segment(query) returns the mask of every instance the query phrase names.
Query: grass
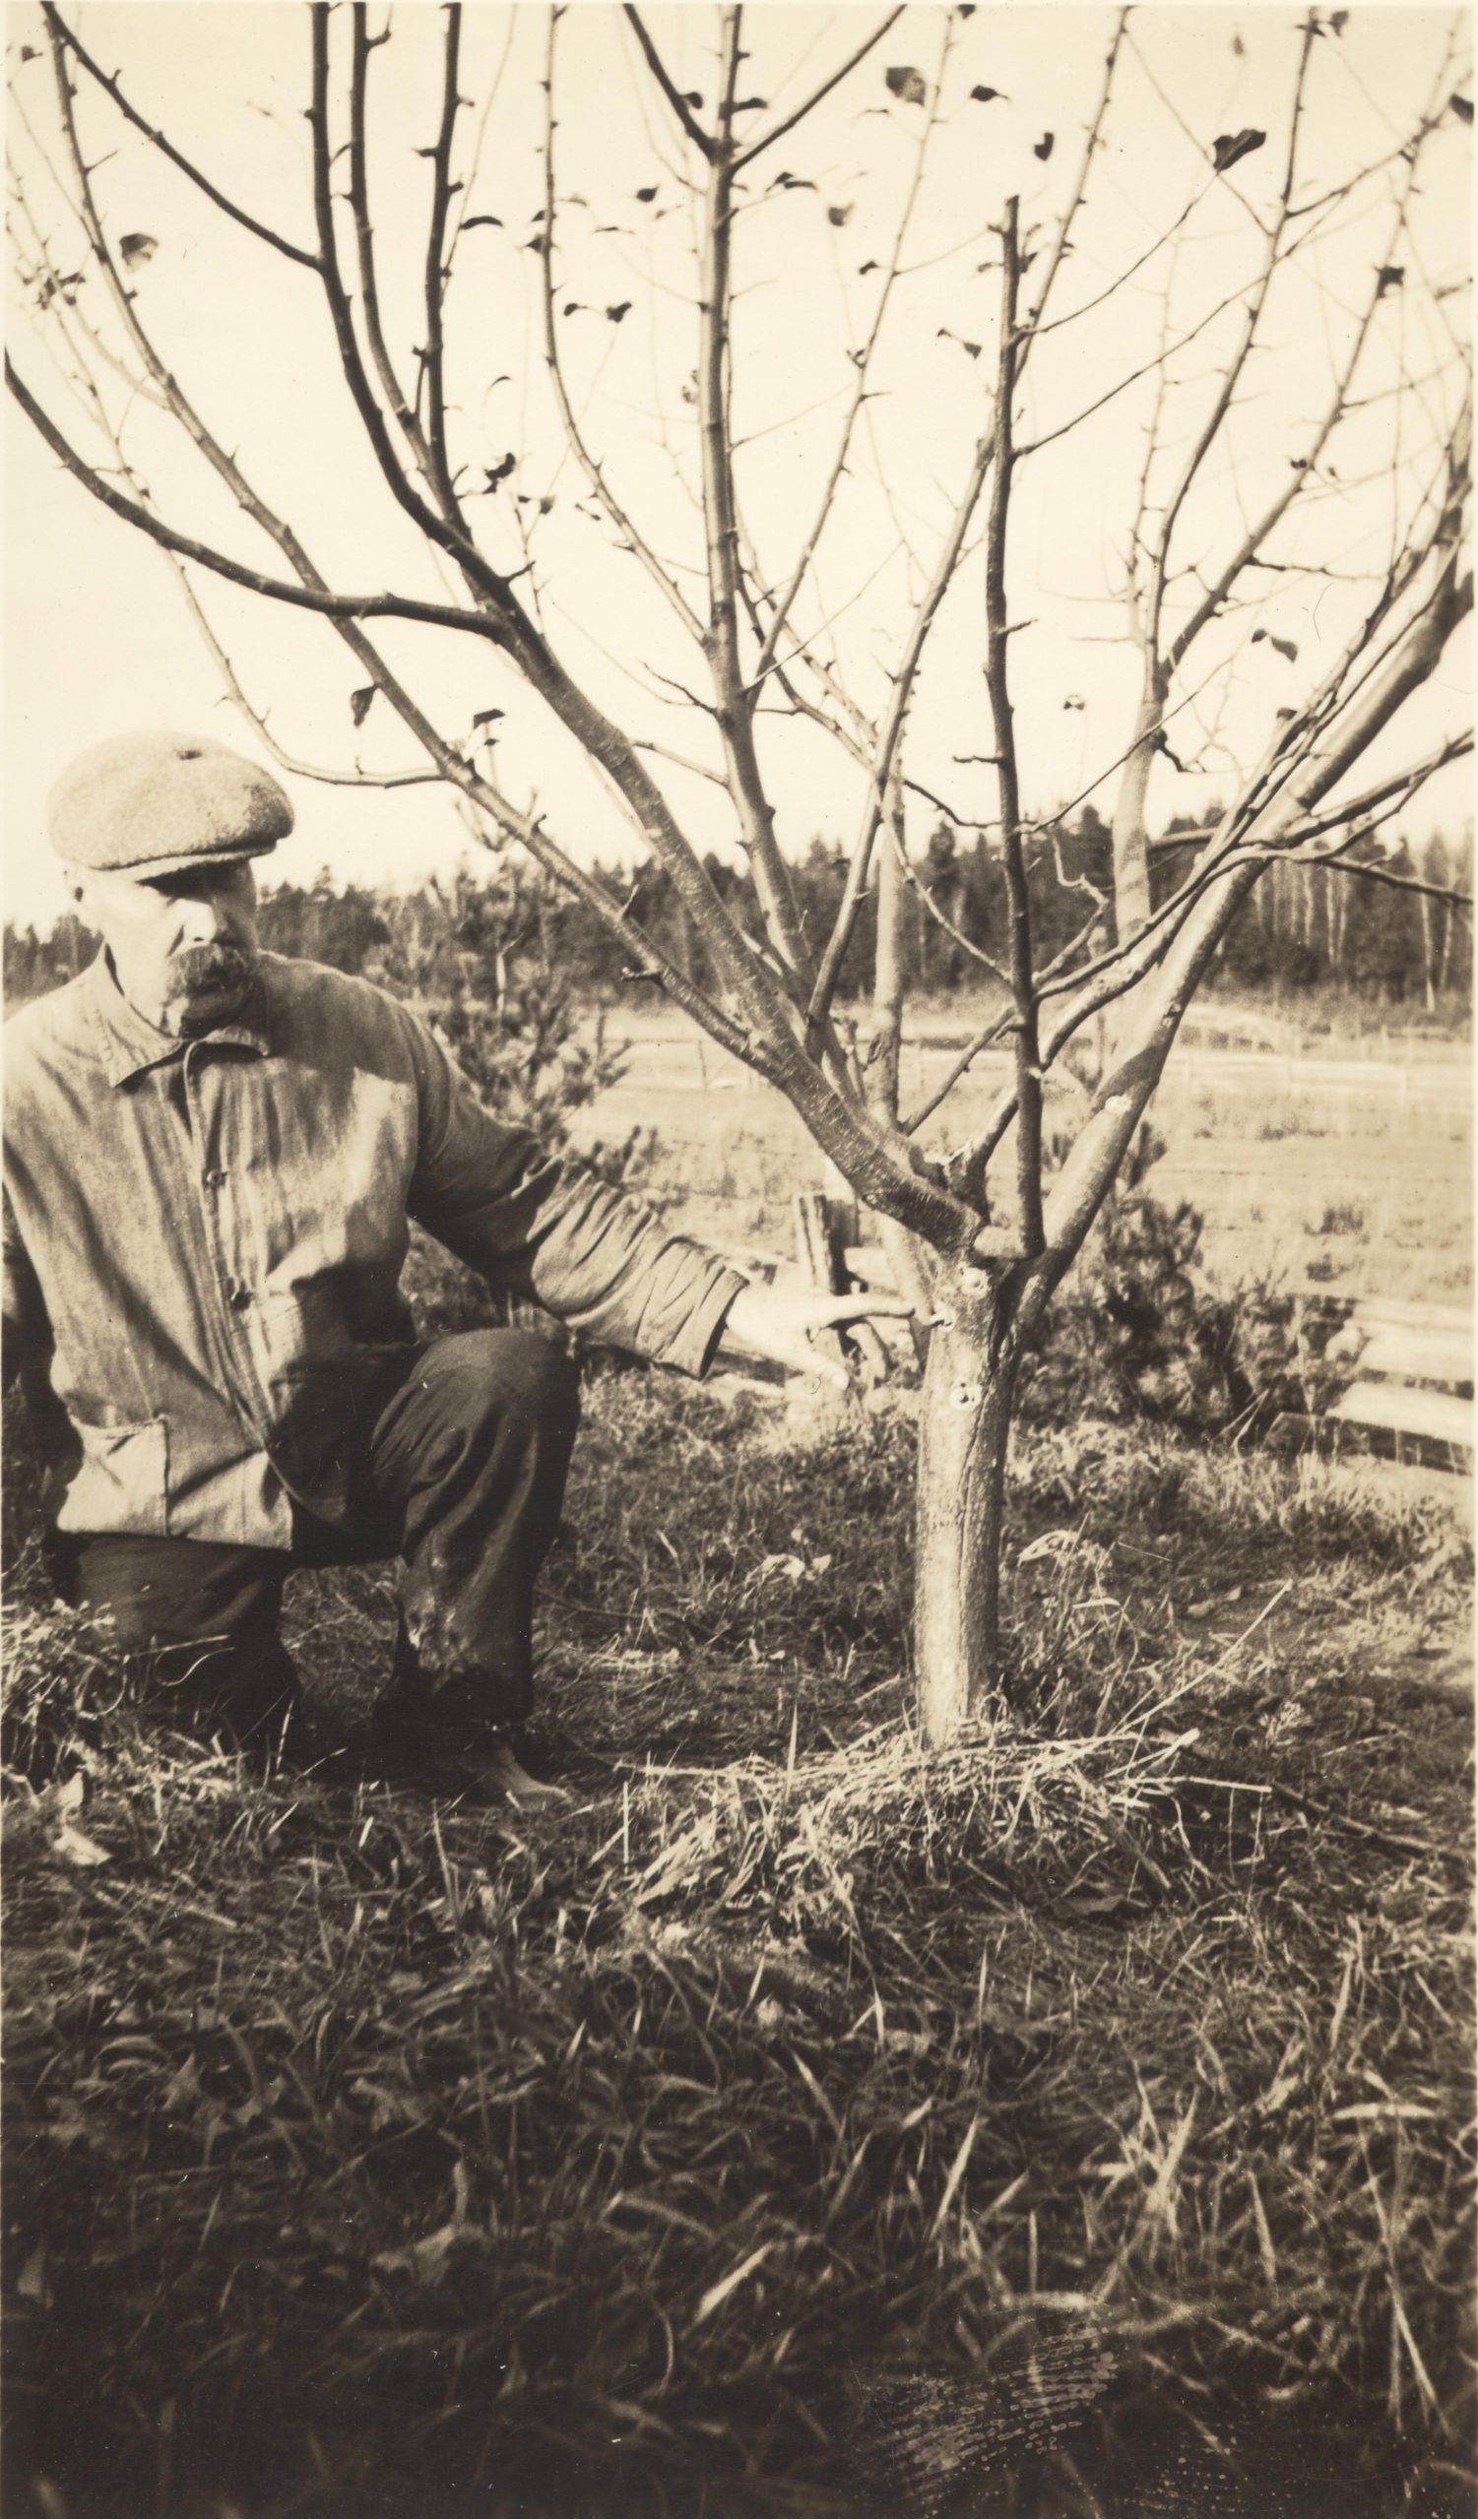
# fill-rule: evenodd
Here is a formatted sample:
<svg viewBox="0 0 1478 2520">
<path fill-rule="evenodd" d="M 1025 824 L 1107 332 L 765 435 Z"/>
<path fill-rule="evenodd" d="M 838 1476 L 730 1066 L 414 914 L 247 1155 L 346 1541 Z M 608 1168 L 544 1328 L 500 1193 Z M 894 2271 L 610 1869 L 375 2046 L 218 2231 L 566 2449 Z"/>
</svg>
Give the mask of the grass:
<svg viewBox="0 0 1478 2520">
<path fill-rule="evenodd" d="M 85 1629 L 17 1594 L 9 1636 L 11 2511 L 125 2513 L 1472 2510 L 1469 1710 L 1442 1665 L 1464 1614 L 1467 1547 L 1455 1513 L 1434 1485 L 1197 1448 L 1135 1425 L 1034 1430 L 1020 1445 L 1011 1546 L 1020 1724 L 926 1761 L 902 1690 L 909 1427 L 892 1415 L 796 1451 L 786 1420 L 745 1393 L 622 1374 L 598 1379 L 544 1616 L 545 1730 L 575 1811 L 534 1824 L 429 1801 L 383 1781 L 252 1773 L 232 1755 L 152 1730 L 118 1695 Z M 385 1657 L 383 1578 L 297 1578 L 291 1615 L 306 1670 L 344 1704 Z"/>
<path fill-rule="evenodd" d="M 1472 1289 L 1472 1099 L 1461 1045 L 1438 1042 L 1425 1062 L 1405 1043 L 1393 1054 L 1406 1070 L 1406 1088 L 1364 1081 L 1353 1058 L 1331 1081 L 1275 1056 L 1227 1061 L 1178 1047 L 1152 1108 L 1152 1122 L 1168 1148 L 1154 1178 L 1162 1199 L 1189 1198 L 1205 1219 L 1207 1261 L 1224 1282 L 1302 1282 L 1309 1274 L 1310 1238 L 1329 1233 L 1338 1282 L 1362 1293 L 1457 1302 Z M 708 1090 L 700 1090 L 693 1032 L 673 1027 L 670 1037 L 643 1032 L 625 1078 L 580 1120 L 581 1137 L 617 1138 L 635 1124 L 656 1126 L 660 1152 L 647 1188 L 679 1204 L 684 1221 L 724 1248 L 792 1248 L 792 1196 L 799 1185 L 820 1186 L 817 1159 L 800 1120 L 781 1098 L 707 1051 Z M 954 1143 L 983 1121 L 1005 1072 L 999 1058 L 966 1081 L 943 1110 L 940 1143 Z M 1049 1094 L 1049 1123 L 1072 1133 L 1082 1115 L 1082 1098 L 1060 1084 Z M 947 1053 L 910 1052 L 904 1102 L 921 1083 L 938 1081 Z M 1321 1222 L 1330 1209 L 1347 1211 L 1352 1223 L 1330 1229 Z M 965 1037 L 969 1020 L 958 1009 L 949 1037 Z"/>
</svg>

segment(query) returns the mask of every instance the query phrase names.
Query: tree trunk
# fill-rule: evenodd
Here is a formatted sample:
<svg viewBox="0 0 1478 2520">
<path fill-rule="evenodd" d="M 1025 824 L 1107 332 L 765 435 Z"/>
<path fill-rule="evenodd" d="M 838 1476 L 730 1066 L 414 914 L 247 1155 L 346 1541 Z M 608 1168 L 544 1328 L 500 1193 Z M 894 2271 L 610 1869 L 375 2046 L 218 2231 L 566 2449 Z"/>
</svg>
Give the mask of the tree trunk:
<svg viewBox="0 0 1478 2520">
<path fill-rule="evenodd" d="M 932 1329 L 920 1404 L 916 1516 L 915 1682 L 920 1731 L 932 1748 L 946 1744 L 968 1720 L 998 1712 L 1003 1692 L 1000 1642 L 1000 1571 L 1006 1454 L 1016 1380 L 1016 1360 L 1008 1350 L 993 1357 L 994 1297 L 956 1299 L 955 1317 Z"/>
<path fill-rule="evenodd" d="M 1443 909 L 1440 955 L 1437 976 L 1437 988 L 1440 997 L 1446 987 L 1454 917 L 1453 906 L 1445 903 Z"/>
<path fill-rule="evenodd" d="M 898 1120 L 902 1021 L 906 989 L 904 939 L 906 914 L 905 889 L 895 850 L 884 837 L 879 841 L 874 881 L 876 915 L 871 1036 L 867 1050 L 868 1103 L 892 1123 Z M 888 810 L 892 833 L 899 850 L 905 845 L 901 807 L 895 790 L 890 796 Z"/>
<path fill-rule="evenodd" d="M 1418 896 L 1423 939 L 1425 1004 L 1429 1014 L 1435 1012 L 1437 1001 L 1437 947 L 1435 906 L 1428 896 Z"/>
<path fill-rule="evenodd" d="M 1151 677 L 1146 686 L 1135 729 L 1135 743 L 1125 763 L 1116 798 L 1112 829 L 1116 935 L 1121 943 L 1143 927 L 1152 913 L 1147 833 L 1147 799 L 1155 747 L 1165 704 L 1164 692 Z"/>
</svg>

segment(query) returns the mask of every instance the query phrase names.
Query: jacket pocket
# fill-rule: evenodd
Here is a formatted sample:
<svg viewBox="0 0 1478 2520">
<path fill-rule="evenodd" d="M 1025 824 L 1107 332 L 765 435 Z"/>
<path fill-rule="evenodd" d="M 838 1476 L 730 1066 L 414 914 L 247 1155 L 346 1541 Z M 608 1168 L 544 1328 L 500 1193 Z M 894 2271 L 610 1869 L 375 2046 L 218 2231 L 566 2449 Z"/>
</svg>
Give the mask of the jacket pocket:
<svg viewBox="0 0 1478 2520">
<path fill-rule="evenodd" d="M 73 1421 L 83 1458 L 72 1479 L 57 1522 L 62 1530 L 99 1534 L 135 1533 L 161 1537 L 168 1535 L 168 1428 L 162 1417 L 136 1424 L 103 1427 Z"/>
</svg>

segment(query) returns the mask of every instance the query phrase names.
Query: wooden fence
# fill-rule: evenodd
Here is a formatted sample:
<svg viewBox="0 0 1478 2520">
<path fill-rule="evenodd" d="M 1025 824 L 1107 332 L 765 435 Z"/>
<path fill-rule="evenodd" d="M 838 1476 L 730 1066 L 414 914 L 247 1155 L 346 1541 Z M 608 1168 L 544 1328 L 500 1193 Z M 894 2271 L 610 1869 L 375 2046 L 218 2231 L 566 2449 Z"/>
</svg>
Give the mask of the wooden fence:
<svg viewBox="0 0 1478 2520">
<path fill-rule="evenodd" d="M 1313 1405 L 1303 1413 L 1284 1412 L 1268 1426 L 1267 1441 L 1279 1449 L 1359 1450 L 1441 1470 L 1471 1472 L 1474 1447 L 1474 1338 L 1472 1314 L 1462 1308 L 1375 1296 L 1338 1294 L 1312 1286 L 1297 1292 L 1299 1344 L 1311 1362 L 1306 1382 Z M 795 1257 L 760 1250 L 736 1254 L 737 1262 L 770 1278 L 794 1274 L 830 1292 L 858 1287 L 878 1292 L 896 1292 L 896 1284 L 883 1246 L 846 1239 L 853 1211 L 809 1190 L 794 1197 Z"/>
</svg>

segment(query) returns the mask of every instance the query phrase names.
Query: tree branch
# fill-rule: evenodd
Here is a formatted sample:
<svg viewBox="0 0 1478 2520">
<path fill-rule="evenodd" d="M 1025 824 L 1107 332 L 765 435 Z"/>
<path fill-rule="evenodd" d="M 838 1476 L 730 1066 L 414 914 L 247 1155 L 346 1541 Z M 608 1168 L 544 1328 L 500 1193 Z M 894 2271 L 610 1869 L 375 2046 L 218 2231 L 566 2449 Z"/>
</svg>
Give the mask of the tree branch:
<svg viewBox="0 0 1478 2520">
<path fill-rule="evenodd" d="M 354 220 L 360 294 L 370 350 L 383 395 L 395 414 L 427 486 L 434 488 L 429 452 L 420 424 L 406 396 L 390 356 L 381 321 L 369 203 L 366 123 L 369 53 L 389 37 L 368 38 L 366 0 L 354 0 L 352 10 L 353 47 L 350 101 L 351 130 L 349 198 Z"/>
<path fill-rule="evenodd" d="M 942 1081 L 901 1123 L 905 1133 L 912 1136 L 933 1115 L 985 1049 L 1003 1038 L 1015 1023 L 1014 1011 L 1008 1009 L 972 1039 Z M 983 1175 L 984 1162 L 994 1150 L 996 1140 L 982 1149 L 982 1141 L 974 1141 L 967 1151 L 977 1175 Z M 1014 1115 L 1015 1102 L 1013 1091 L 1009 1109 L 999 1135 Z"/>
<path fill-rule="evenodd" d="M 1077 1253 L 1157 1084 L 1186 1009 L 1229 922 L 1262 871 L 1255 863 L 1235 868 L 1200 902 L 1168 954 L 1153 996 L 1140 1015 L 1139 1047 L 1100 1085 L 1090 1115 L 1056 1182 L 1047 1215 L 1048 1249 L 1028 1271 L 1015 1318 L 1018 1334 L 1030 1337 L 1053 1291 Z M 1413 692 L 1432 675 L 1456 625 L 1472 610 L 1472 576 L 1460 576 L 1454 555 L 1446 560 L 1431 603 L 1417 615 L 1384 675 L 1351 714 L 1331 751 L 1305 771 L 1269 810 L 1267 828 L 1251 836 L 1273 845 L 1318 802 L 1356 761 Z"/>
<path fill-rule="evenodd" d="M 568 393 L 558 346 L 554 297 L 553 262 L 556 211 L 554 137 L 555 41 L 563 8 L 555 5 L 549 12 L 546 74 L 545 240 L 539 259 L 546 361 L 556 403 L 570 447 L 612 525 L 667 598 L 690 636 L 701 643 L 703 626 L 688 600 L 613 492 L 601 466 L 588 447 Z"/>
<path fill-rule="evenodd" d="M 988 512 L 985 564 L 986 674 L 999 789 L 1004 872 L 1009 909 L 1010 979 L 1014 1010 L 1017 1127 L 1017 1182 L 1023 1243 L 1029 1256 L 1042 1248 L 1042 1078 L 1039 1055 L 1037 999 L 1033 974 L 1030 895 L 1022 842 L 1016 745 L 1007 670 L 1008 626 L 1006 541 L 1014 459 L 1013 414 L 1019 348 L 1015 324 L 1019 286 L 1018 201 L 1013 195 L 1006 203 L 1001 229 L 1002 263 L 1000 331 L 996 401 L 996 458 Z"/>
<path fill-rule="evenodd" d="M 1197 338 L 1255 283 L 1243 282 L 1233 288 L 1173 343 L 1166 344 L 1134 369 L 1122 376 L 1064 421 L 1019 447 L 1018 461 L 1034 456 L 1077 428 L 1150 372 L 1164 369 L 1166 362 Z"/>
<path fill-rule="evenodd" d="M 1174 674 L 1196 639 L 1221 608 L 1244 571 L 1253 561 L 1302 491 L 1346 409 L 1346 399 L 1382 296 L 1382 270 L 1388 264 L 1405 216 L 1405 196 L 1397 209 L 1391 239 L 1373 272 L 1370 290 L 1345 360 L 1336 375 L 1332 394 L 1306 454 L 1290 466 L 1291 477 L 1286 487 L 1273 498 L 1205 591 L 1203 598 L 1169 647 L 1166 659 L 1167 672 Z M 1414 155 L 1408 173 L 1407 194 L 1415 180 L 1416 159 Z"/>
<path fill-rule="evenodd" d="M 1388 868 L 1374 862 L 1347 859 L 1337 852 L 1288 855 L 1275 850 L 1255 852 L 1264 859 L 1325 868 L 1333 873 L 1366 879 L 1388 887 L 1442 902 L 1452 908 L 1472 912 L 1474 896 Z M 1343 847 L 1352 846 L 1368 834 L 1357 831 Z"/>
<path fill-rule="evenodd" d="M 746 148 L 736 160 L 734 171 L 737 175 L 807 116 L 862 61 L 903 14 L 901 7 L 894 7 L 878 26 L 854 51 L 803 102 Z"/>
<path fill-rule="evenodd" d="M 53 0 L 43 0 L 44 15 L 54 37 L 69 50 L 89 75 L 109 96 L 128 122 L 140 131 L 155 148 L 228 218 L 292 262 L 310 270 L 318 269 L 317 256 L 299 247 L 229 200 L 179 151 L 127 100 L 117 80 L 104 73 L 63 19 Z"/>
<path fill-rule="evenodd" d="M 626 0 L 624 15 L 632 28 L 650 71 L 685 135 L 706 158 L 713 156 L 714 142 L 696 121 L 684 97 L 676 88 L 661 59 L 636 8 Z"/>
<path fill-rule="evenodd" d="M 318 263 L 345 379 L 384 479 L 395 499 L 433 544 L 456 562 L 475 596 L 487 601 L 510 627 L 523 617 L 510 598 L 507 580 L 482 556 L 459 518 L 447 484 L 445 494 L 452 513 L 440 514 L 421 499 L 401 467 L 359 352 L 351 305 L 340 267 L 335 231 L 331 175 L 333 160 L 329 127 L 329 0 L 312 0 L 312 90 L 308 117 L 312 139 L 314 203 L 319 244 Z M 364 46 L 361 30 L 356 29 L 355 85 L 362 112 Z M 438 496 L 442 494 L 434 458 L 426 441 L 420 440 Z M 401 412 L 406 410 L 405 399 L 391 378 L 391 390 Z M 409 441 L 417 452 L 419 428 L 414 417 Z M 355 182 L 352 142 L 352 185 Z M 360 204 L 353 202 L 357 225 Z"/>
<path fill-rule="evenodd" d="M 445 285 L 443 263 L 447 220 L 451 202 L 450 160 L 459 102 L 458 88 L 461 19 L 459 0 L 452 0 L 446 10 L 442 110 L 432 158 L 433 197 L 428 228 L 424 273 L 426 345 L 422 378 L 426 400 L 426 426 L 432 477 L 445 511 L 453 511 L 455 502 L 448 469 L 444 381 L 443 304 Z"/>
<path fill-rule="evenodd" d="M 390 772 L 328 769 L 289 753 L 274 734 L 267 715 L 252 703 L 192 584 L 184 559 L 165 542 L 158 543 L 197 630 L 222 676 L 227 695 L 249 723 L 278 765 L 291 774 L 319 784 L 389 790 L 415 786 L 443 784 L 440 771 L 429 766 Z M 106 437 L 122 476 L 131 483 L 141 508 L 148 506 L 149 494 L 130 462 L 119 435 L 109 419 L 95 379 L 83 363 L 81 375 L 96 426 Z"/>
<path fill-rule="evenodd" d="M 51 450 L 95 498 L 166 549 L 237 585 L 281 602 L 337 620 L 396 618 L 471 634 L 501 648 L 505 643 L 499 626 L 484 614 L 387 593 L 379 595 L 339 595 L 322 583 L 294 583 L 273 579 L 181 533 L 111 486 L 69 444 L 24 384 L 7 353 L 4 372 L 9 390 Z"/>
<path fill-rule="evenodd" d="M 868 335 L 856 356 L 856 378 L 836 452 L 813 523 L 784 588 L 775 603 L 756 668 L 756 679 L 772 662 L 786 623 L 828 522 L 845 469 L 858 416 L 866 399 L 868 373 L 892 292 L 897 282 L 903 250 L 922 184 L 930 144 L 938 120 L 938 106 L 951 44 L 951 28 L 945 19 L 932 98 L 919 138 L 913 171 Z"/>
<path fill-rule="evenodd" d="M 963 932 L 948 915 L 908 856 L 904 839 L 901 809 L 896 812 L 889 812 L 884 819 L 901 879 L 915 894 L 932 919 L 957 947 L 991 974 L 1002 987 L 1010 989 L 1009 976 L 991 955 Z M 896 781 L 898 787 L 908 787 L 908 781 Z"/>
<path fill-rule="evenodd" d="M 1222 426 L 1254 342 L 1278 260 L 1278 244 L 1288 220 L 1290 200 L 1295 176 L 1304 92 L 1310 57 L 1317 30 L 1312 14 L 1302 32 L 1302 40 L 1294 87 L 1282 184 L 1264 257 L 1246 315 L 1242 337 L 1219 379 L 1211 407 L 1173 487 L 1162 516 L 1146 609 L 1147 655 L 1157 662 L 1160 648 L 1160 622 L 1170 551 L 1176 524 L 1197 474 Z"/>
<path fill-rule="evenodd" d="M 732 128 L 739 55 L 740 9 L 733 5 L 724 11 L 720 108 L 704 217 L 698 378 L 698 410 L 710 596 L 709 621 L 703 644 L 713 679 L 717 719 L 740 832 L 767 931 L 794 987 L 803 986 L 808 961 L 788 866 L 780 852 L 755 748 L 751 698 L 746 688 L 739 648 L 739 533 L 730 436 L 729 394 L 734 158 Z"/>
<path fill-rule="evenodd" d="M 807 1012 L 807 1025 L 821 1024 L 829 1012 L 866 891 L 872 850 L 894 762 L 930 630 L 953 577 L 995 452 L 998 412 L 994 425 L 978 442 L 970 473 L 930 583 L 915 613 L 874 747 L 862 825 L 852 851 L 842 899 L 821 962 Z"/>
<path fill-rule="evenodd" d="M 194 411 L 145 333 L 100 227 L 77 138 L 60 45 L 54 46 L 59 96 L 85 226 L 124 326 L 153 377 L 192 440 L 247 514 L 279 544 L 301 583 L 285 589 L 169 531 L 174 548 L 230 578 L 335 619 L 348 638 L 354 618 L 382 611 L 475 633 L 507 648 L 535 689 L 603 771 L 696 918 L 757 1043 L 791 1040 L 794 1012 L 782 988 L 746 948 L 710 876 L 628 741 L 578 689 L 507 590 L 475 549 L 425 508 L 399 472 L 360 363 L 334 249 L 327 120 L 327 12 L 320 4 L 313 10 L 315 198 L 324 247 L 323 278 L 348 374 L 376 440 L 387 478 L 443 549 L 452 544 L 470 582 L 484 581 L 493 592 L 485 608 L 467 614 L 450 607 L 414 605 L 406 598 L 336 598 L 291 531 L 268 509 Z M 120 514 L 130 510 L 106 484 L 87 477 L 85 468 L 80 477 Z M 56 450 L 66 460 L 72 451 L 51 431 Z M 152 527 L 159 522 L 142 514 L 129 520 Z"/>
<path fill-rule="evenodd" d="M 769 975 L 756 968 L 706 870 L 628 740 L 580 690 L 518 601 L 505 578 L 493 569 L 466 533 L 425 505 L 401 470 L 363 368 L 338 260 L 334 231 L 328 100 L 328 0 L 313 0 L 312 125 L 315 208 L 319 231 L 322 275 L 346 378 L 388 487 L 432 542 L 456 561 L 491 625 L 532 685 L 607 775 L 635 824 L 670 871 L 688 907 L 700 919 L 756 1038 L 775 1037 L 791 1028 L 787 1000 Z"/>
<path fill-rule="evenodd" d="M 1130 12 L 1127 6 L 1121 10 L 1110 42 L 1098 103 L 1089 129 L 1074 188 L 1057 235 L 1040 291 L 1024 328 L 1029 338 L 1024 342 L 1017 363 L 1018 380 L 1027 363 L 1032 340 L 1042 337 L 1041 319 L 1068 248 L 1074 223 L 1084 199 L 1094 158 L 1108 111 L 1119 54 L 1123 43 Z M 1160 239 L 1150 252 L 1158 251 Z"/>
<path fill-rule="evenodd" d="M 1215 935 L 1219 937 L 1262 869 L 1266 854 L 1250 855 L 1252 849 L 1294 846 L 1311 827 L 1311 810 L 1336 785 L 1427 673 L 1434 669 L 1452 631 L 1472 607 L 1472 580 L 1458 578 L 1455 557 L 1445 558 L 1431 600 L 1420 605 L 1401 632 L 1373 690 L 1351 697 L 1342 728 L 1324 751 L 1295 764 L 1289 757 L 1281 728 L 1217 828 L 1214 838 L 1181 887 L 1135 933 L 1088 966 L 1068 976 L 1065 984 L 1078 990 L 1044 1041 L 1041 1064 L 1049 1069 L 1080 1027 L 1168 963 L 1211 892 L 1231 886 L 1236 894 Z M 1014 1113 L 1015 1089 L 1004 1091 L 968 1152 L 972 1156 L 998 1144 Z M 1451 755 L 1446 745 L 1414 767 L 1413 782 L 1417 787 Z M 1039 982 L 1039 996 L 1057 993 L 1045 976 Z M 1388 780 L 1369 795 L 1390 791 Z"/>
</svg>

